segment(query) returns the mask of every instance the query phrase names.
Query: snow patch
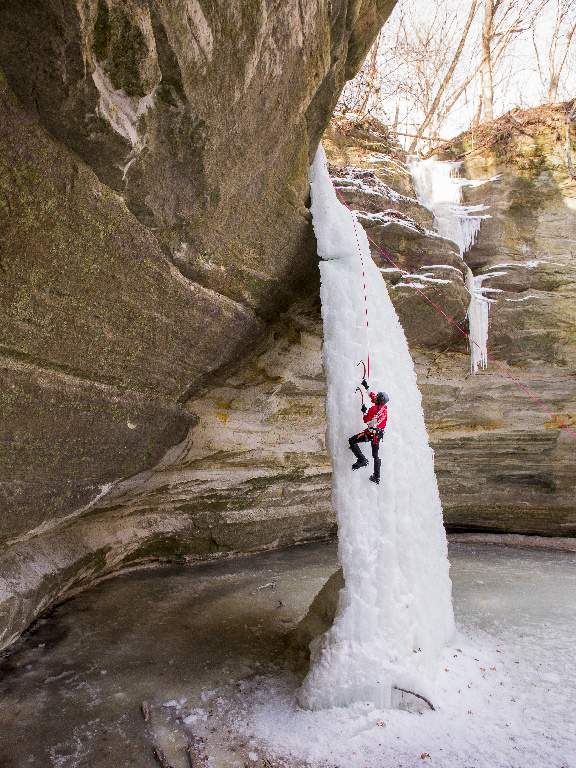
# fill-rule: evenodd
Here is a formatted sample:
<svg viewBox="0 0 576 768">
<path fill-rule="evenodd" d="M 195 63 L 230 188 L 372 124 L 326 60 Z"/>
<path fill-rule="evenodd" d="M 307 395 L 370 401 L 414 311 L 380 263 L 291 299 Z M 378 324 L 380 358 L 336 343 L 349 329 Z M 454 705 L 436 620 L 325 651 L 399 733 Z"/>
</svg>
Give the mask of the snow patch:
<svg viewBox="0 0 576 768">
<path fill-rule="evenodd" d="M 423 282 L 415 281 L 413 282 L 400 282 L 393 286 L 395 289 L 403 287 L 412 288 L 421 290 L 426 287 Z"/>
<path fill-rule="evenodd" d="M 451 284 L 451 280 L 433 277 L 430 273 L 426 273 L 420 274 L 403 273 L 403 279 L 413 279 L 417 280 L 421 282 L 425 282 L 439 284 Z"/>
<path fill-rule="evenodd" d="M 515 299 L 509 298 L 505 299 L 505 301 L 514 303 L 521 302 L 525 301 L 530 299 L 537 298 L 537 296 L 533 294 L 531 294 L 524 297 L 518 298 L 513 298 Z"/>
<path fill-rule="evenodd" d="M 380 224 L 387 226 L 391 224 L 396 224 L 419 234 L 423 233 L 422 228 L 413 220 L 400 214 L 396 211 L 385 211 L 376 213 L 372 213 L 360 211 L 353 211 L 359 220 L 360 219 Z"/>
<path fill-rule="evenodd" d="M 156 88 L 152 92 L 141 98 L 130 97 L 122 90 L 116 90 L 110 80 L 98 63 L 91 76 L 99 93 L 98 115 L 109 123 L 113 130 L 127 140 L 134 149 L 141 150 L 143 146 L 143 140 L 139 134 L 138 126 L 140 118 L 154 105 Z M 134 158 L 132 157 L 128 164 L 123 169 L 125 174 L 130 163 Z"/>
<path fill-rule="evenodd" d="M 454 267 L 454 266 L 443 264 L 434 264 L 432 265 L 426 265 L 426 269 L 447 269 L 455 271 L 459 274 L 461 275 L 461 270 Z"/>
<path fill-rule="evenodd" d="M 537 267 L 545 261 L 542 260 L 529 260 L 525 262 L 511 262 L 499 263 L 492 266 L 493 269 L 502 268 L 515 268 L 513 267 L 522 268 L 533 269 Z"/>
<path fill-rule="evenodd" d="M 332 177 L 333 184 L 340 189 L 345 189 L 350 187 L 354 187 L 368 195 L 384 197 L 395 202 L 409 202 L 418 203 L 415 199 L 401 194 L 375 176 L 374 172 L 366 171 L 365 169 L 349 166 L 344 169 L 344 175 Z"/>
</svg>

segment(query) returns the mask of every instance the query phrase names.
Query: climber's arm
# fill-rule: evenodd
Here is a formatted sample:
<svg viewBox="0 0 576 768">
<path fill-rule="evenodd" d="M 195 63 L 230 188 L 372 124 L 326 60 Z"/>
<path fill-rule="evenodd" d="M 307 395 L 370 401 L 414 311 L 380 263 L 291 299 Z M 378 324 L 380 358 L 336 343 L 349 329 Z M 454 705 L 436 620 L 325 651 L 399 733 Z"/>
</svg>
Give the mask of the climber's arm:
<svg viewBox="0 0 576 768">
<path fill-rule="evenodd" d="M 372 419 L 374 416 L 376 412 L 376 406 L 373 406 L 369 409 L 368 409 L 367 413 L 364 413 L 363 418 L 364 423 L 369 423 Z"/>
</svg>

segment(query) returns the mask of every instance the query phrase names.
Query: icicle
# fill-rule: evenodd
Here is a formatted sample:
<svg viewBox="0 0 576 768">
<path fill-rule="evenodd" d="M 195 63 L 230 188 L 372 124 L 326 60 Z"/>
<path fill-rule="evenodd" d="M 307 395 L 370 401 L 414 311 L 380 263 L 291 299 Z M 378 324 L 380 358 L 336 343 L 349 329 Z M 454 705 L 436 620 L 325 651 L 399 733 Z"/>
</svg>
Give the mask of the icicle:
<svg viewBox="0 0 576 768">
<path fill-rule="evenodd" d="M 466 286 L 470 294 L 470 301 L 467 313 L 469 324 L 469 340 L 471 359 L 471 373 L 476 373 L 480 367 L 486 369 L 488 361 L 487 345 L 489 325 L 489 302 L 482 293 L 482 282 L 486 275 L 474 276 L 471 270 L 467 266 L 466 279 Z"/>
<path fill-rule="evenodd" d="M 438 233 L 458 246 L 461 258 L 474 245 L 483 219 L 490 218 L 484 212 L 488 208 L 482 205 L 468 206 L 462 205 L 462 187 L 467 186 L 478 186 L 485 182 L 479 181 L 469 181 L 458 176 L 461 163 L 442 161 L 433 158 L 420 161 L 414 160 L 409 164 L 419 202 L 433 213 L 435 226 Z"/>
<path fill-rule="evenodd" d="M 440 161 L 432 157 L 423 161 L 413 160 L 409 165 L 419 201 L 433 213 L 437 233 L 457 244 L 461 259 L 475 243 L 483 220 L 489 218 L 484 205 L 466 206 L 462 204 L 462 187 L 467 186 L 480 186 L 484 181 L 464 179 L 458 176 L 461 163 Z M 470 328 L 469 337 L 471 370 L 474 374 L 480 368 L 486 368 L 488 360 L 487 349 L 489 322 L 489 300 L 484 296 L 482 284 L 487 275 L 475 277 L 467 266 L 466 279 L 466 286 L 470 294 L 470 301 L 467 314 Z"/>
</svg>

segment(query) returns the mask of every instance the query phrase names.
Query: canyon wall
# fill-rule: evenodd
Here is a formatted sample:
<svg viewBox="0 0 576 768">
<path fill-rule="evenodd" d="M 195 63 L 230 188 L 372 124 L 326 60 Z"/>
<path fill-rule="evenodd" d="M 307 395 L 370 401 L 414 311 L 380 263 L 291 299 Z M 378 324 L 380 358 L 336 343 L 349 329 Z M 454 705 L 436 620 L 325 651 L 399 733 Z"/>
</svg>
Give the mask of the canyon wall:
<svg viewBox="0 0 576 768">
<path fill-rule="evenodd" d="M 458 138 L 438 155 L 441 159 L 461 162 L 460 175 L 485 182 L 462 188 L 466 204 L 487 206 L 476 243 L 462 260 L 454 243 L 434 235 L 431 214 L 417 202 L 404 155 L 377 124 L 337 125 L 326 135 L 336 183 L 351 206 L 360 211 L 360 219 L 376 245 L 385 246 L 396 264 L 392 264 L 375 249 L 416 361 L 447 525 L 452 530 L 479 530 L 573 536 L 576 531 L 575 485 L 576 415 L 576 273 L 574 267 L 576 232 L 576 180 L 571 176 L 566 151 L 564 120 L 567 104 L 513 113 Z M 486 297 L 490 299 L 489 366 L 473 375 L 470 371 L 468 341 L 443 315 L 443 311 L 467 331 L 466 313 L 470 297 L 465 287 L 467 266 L 480 281 Z"/>
<path fill-rule="evenodd" d="M 142 547 L 142 559 L 175 554 L 170 532 L 202 529 L 188 549 L 206 554 L 247 547 L 248 532 L 227 542 L 206 530 L 235 496 L 227 455 L 222 463 L 223 488 L 176 506 L 177 520 L 158 499 L 137 521 L 111 499 L 112 489 L 128 478 L 144 490 L 147 474 L 173 447 L 190 440 L 189 431 L 201 417 L 194 411 L 198 394 L 240 369 L 249 349 L 257 359 L 274 323 L 297 300 L 318 294 L 315 249 L 307 208 L 309 163 L 346 79 L 353 76 L 395 0 L 343 0 L 222 2 L 158 0 L 7 0 L 0 7 L 0 101 L 1 363 L 0 540 L 2 544 L 0 645 L 9 641 L 41 609 L 70 590 L 129 561 L 131 552 Z M 242 475 L 257 495 L 263 472 L 249 462 Z M 286 466 L 286 480 L 293 479 L 296 497 L 300 467 Z M 314 536 L 314 505 L 302 500 Z M 288 541 L 305 537 L 304 526 L 284 535 Z M 264 535 L 262 545 L 285 540 L 276 532 Z M 309 387 L 318 379 L 318 340 L 317 358 Z M 277 442 L 288 438 L 279 425 Z M 322 433 L 320 412 L 314 430 Z"/>
<path fill-rule="evenodd" d="M 0 162 L 1 304 L 0 645 L 7 645 L 44 607 L 118 569 L 153 561 L 188 561 L 276 547 L 335 534 L 325 430 L 317 261 L 308 210 L 308 165 L 346 78 L 351 77 L 394 3 L 385 0 L 228 3 L 115 0 L 22 3 L 12 0 L 0 9 Z M 404 155 L 382 125 L 370 120 L 360 125 L 334 122 L 324 136 L 333 179 L 376 243 L 384 245 L 408 276 L 377 255 L 417 365 L 448 527 L 563 535 L 575 535 L 573 440 L 494 365 L 472 377 L 466 339 L 417 294 L 414 283 L 462 324 L 470 301 L 456 245 L 435 235 L 431 213 L 417 202 Z M 567 172 L 561 109 L 496 122 L 486 136 L 466 135 L 444 150 L 445 159 L 464 158 L 464 173 L 495 180 L 468 192 L 471 202 L 487 202 L 491 214 L 467 260 L 475 274 L 502 272 L 485 279 L 493 294 L 489 348 L 496 359 L 568 421 L 574 421 L 574 183 Z"/>
</svg>

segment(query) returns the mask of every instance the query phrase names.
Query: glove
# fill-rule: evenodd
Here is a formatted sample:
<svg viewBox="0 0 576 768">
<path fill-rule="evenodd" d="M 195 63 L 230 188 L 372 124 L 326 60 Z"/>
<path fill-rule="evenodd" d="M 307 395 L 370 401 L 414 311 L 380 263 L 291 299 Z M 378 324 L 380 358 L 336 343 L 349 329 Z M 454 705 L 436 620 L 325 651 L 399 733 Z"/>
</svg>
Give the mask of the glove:
<svg viewBox="0 0 576 768">
<path fill-rule="evenodd" d="M 361 407 L 361 409 L 362 413 L 366 413 L 367 412 L 367 408 L 366 405 L 363 404 Z"/>
<path fill-rule="evenodd" d="M 367 382 L 366 379 L 363 379 L 361 383 L 361 384 L 368 392 L 369 386 Z"/>
</svg>

